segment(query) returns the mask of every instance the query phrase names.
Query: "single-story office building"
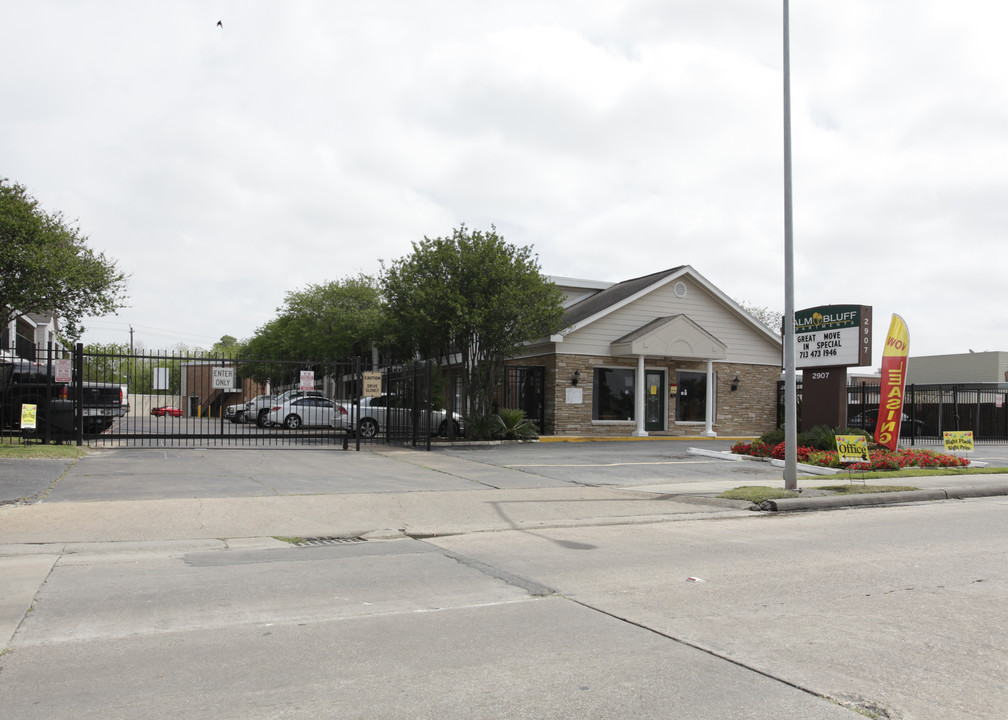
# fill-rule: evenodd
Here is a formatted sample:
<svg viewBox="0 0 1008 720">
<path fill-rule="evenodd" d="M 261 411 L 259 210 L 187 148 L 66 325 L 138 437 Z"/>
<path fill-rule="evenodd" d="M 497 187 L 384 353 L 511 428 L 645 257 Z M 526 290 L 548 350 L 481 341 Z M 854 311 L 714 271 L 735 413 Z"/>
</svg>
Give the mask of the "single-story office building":
<svg viewBox="0 0 1008 720">
<path fill-rule="evenodd" d="M 544 435 L 622 435 L 643 437 L 650 435 L 757 435 L 775 428 L 777 387 L 782 367 L 782 342 L 778 333 L 762 324 L 691 267 L 686 265 L 613 284 L 564 278 L 550 277 L 567 295 L 564 328 L 558 334 L 532 342 L 509 365 L 544 367 Z"/>
</svg>

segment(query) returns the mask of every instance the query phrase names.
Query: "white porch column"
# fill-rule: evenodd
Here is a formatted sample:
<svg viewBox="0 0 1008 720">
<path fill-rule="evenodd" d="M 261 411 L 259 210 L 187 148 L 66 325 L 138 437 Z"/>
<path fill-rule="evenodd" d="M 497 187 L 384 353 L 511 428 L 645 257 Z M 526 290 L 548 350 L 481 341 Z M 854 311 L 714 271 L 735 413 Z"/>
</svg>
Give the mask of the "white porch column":
<svg viewBox="0 0 1008 720">
<path fill-rule="evenodd" d="M 714 399 L 714 384 L 713 361 L 707 359 L 706 397 L 705 428 L 703 436 L 708 437 L 716 437 L 716 432 L 713 431 Z"/>
<path fill-rule="evenodd" d="M 638 355 L 638 359 L 637 376 L 635 386 L 635 414 L 637 426 L 636 430 L 631 434 L 635 437 L 647 437 L 648 433 L 644 429 L 645 401 L 645 359 L 643 355 Z"/>
</svg>

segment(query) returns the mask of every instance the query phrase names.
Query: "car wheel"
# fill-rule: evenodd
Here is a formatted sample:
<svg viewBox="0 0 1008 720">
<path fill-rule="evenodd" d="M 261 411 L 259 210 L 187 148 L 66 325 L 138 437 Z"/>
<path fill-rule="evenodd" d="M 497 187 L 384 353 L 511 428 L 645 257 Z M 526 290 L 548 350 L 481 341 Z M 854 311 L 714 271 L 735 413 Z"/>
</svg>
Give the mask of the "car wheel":
<svg viewBox="0 0 1008 720">
<path fill-rule="evenodd" d="M 263 409 L 258 412 L 257 416 L 256 425 L 261 428 L 267 427 L 269 423 L 268 420 L 269 409 Z"/>
<path fill-rule="evenodd" d="M 284 421 L 285 427 L 291 430 L 294 430 L 301 426 L 302 422 L 301 418 L 295 414 L 291 414 L 286 417 Z"/>
<path fill-rule="evenodd" d="M 377 421 L 372 418 L 363 418 L 359 424 L 359 431 L 362 438 L 371 439 L 377 435 L 379 429 Z"/>
<path fill-rule="evenodd" d="M 448 434 L 448 420 L 446 419 L 439 424 L 438 435 L 446 438 Z M 461 430 L 458 422 L 453 420 L 455 438 L 461 437 Z"/>
</svg>

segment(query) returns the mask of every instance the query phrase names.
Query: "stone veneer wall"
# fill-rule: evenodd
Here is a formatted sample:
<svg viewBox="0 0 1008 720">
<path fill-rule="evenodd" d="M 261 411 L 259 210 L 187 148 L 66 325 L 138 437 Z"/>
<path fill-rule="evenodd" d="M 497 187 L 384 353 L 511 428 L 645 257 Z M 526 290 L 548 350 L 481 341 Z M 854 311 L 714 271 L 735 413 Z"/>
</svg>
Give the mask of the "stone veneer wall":
<svg viewBox="0 0 1008 720">
<path fill-rule="evenodd" d="M 547 355 L 525 358 L 513 363 L 523 365 L 541 365 L 545 367 L 545 435 L 623 435 L 630 436 L 636 429 L 636 423 L 614 423 L 596 424 L 592 423 L 593 368 L 597 366 L 637 368 L 636 359 L 575 355 Z M 726 363 L 714 363 L 717 379 L 717 415 L 713 429 L 719 435 L 759 435 L 776 427 L 777 384 L 781 371 L 781 367 Z M 675 419 L 675 401 L 667 401 L 668 431 L 649 431 L 650 435 L 678 436 L 699 434 L 705 428 L 703 423 L 676 424 Z M 706 372 L 706 362 L 668 360 L 660 361 L 648 360 L 646 368 L 665 368 L 668 382 L 674 382 L 676 370 Z M 582 391 L 582 401 L 580 405 L 566 404 L 566 389 L 572 387 L 571 378 L 575 370 L 581 370 L 579 386 Z M 731 392 L 731 382 L 737 375 L 740 381 L 738 391 Z"/>
</svg>

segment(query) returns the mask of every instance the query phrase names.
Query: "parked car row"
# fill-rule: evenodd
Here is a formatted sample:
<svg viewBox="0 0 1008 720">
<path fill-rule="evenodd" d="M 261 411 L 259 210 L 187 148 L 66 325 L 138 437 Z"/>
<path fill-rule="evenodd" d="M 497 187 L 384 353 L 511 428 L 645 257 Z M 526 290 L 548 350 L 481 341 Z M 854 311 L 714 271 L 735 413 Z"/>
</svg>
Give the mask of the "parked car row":
<svg viewBox="0 0 1008 720">
<path fill-rule="evenodd" d="M 330 400 L 317 391 L 289 391 L 279 395 L 260 395 L 245 403 L 228 406 L 225 410 L 225 417 L 233 423 L 255 423 L 258 427 L 281 426 L 290 429 L 305 427 L 327 427 L 354 432 L 350 418 L 352 407 Z M 412 409 L 394 396 L 381 395 L 361 399 L 357 427 L 363 439 L 371 439 L 391 428 L 396 431 L 408 431 L 413 425 Z M 447 436 L 449 431 L 447 410 L 431 410 L 431 434 Z M 459 414 L 451 413 L 455 437 L 464 434 L 464 422 Z"/>
<path fill-rule="evenodd" d="M 867 410 L 848 419 L 848 426 L 852 428 L 857 428 L 872 432 L 876 429 L 878 417 L 878 408 Z M 916 419 L 912 419 L 905 413 L 901 413 L 901 418 L 900 437 L 921 437 L 927 434 L 927 429 L 925 425 L 922 421 Z"/>
</svg>

